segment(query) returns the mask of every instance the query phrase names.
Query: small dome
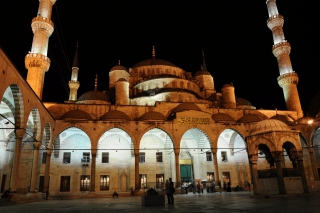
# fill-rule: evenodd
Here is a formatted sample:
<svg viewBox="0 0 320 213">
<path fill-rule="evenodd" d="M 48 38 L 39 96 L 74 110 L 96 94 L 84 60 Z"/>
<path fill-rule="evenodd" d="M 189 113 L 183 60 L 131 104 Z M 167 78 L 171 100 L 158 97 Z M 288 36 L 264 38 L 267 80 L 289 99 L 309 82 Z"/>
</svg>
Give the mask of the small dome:
<svg viewBox="0 0 320 213">
<path fill-rule="evenodd" d="M 106 103 L 110 102 L 110 98 L 109 97 L 105 92 L 101 92 L 97 90 L 93 90 L 95 91 L 90 91 L 85 93 L 78 98 L 77 103 L 81 103 L 81 102 L 85 103 L 87 101 L 91 101 L 89 102 L 96 101 L 106 102 Z"/>
<path fill-rule="evenodd" d="M 134 65 L 133 68 L 135 68 L 145 66 L 160 65 L 164 65 L 168 66 L 177 67 L 177 66 L 170 62 L 165 60 L 154 58 L 150 59 L 148 59 L 140 62 Z"/>
<path fill-rule="evenodd" d="M 268 119 L 263 121 L 262 121 L 258 123 L 254 126 L 250 132 L 251 135 L 275 131 L 286 131 L 290 130 L 287 125 L 283 122 L 278 120 L 272 119 Z"/>
<path fill-rule="evenodd" d="M 151 120 L 158 120 L 163 121 L 167 120 L 165 116 L 162 114 L 158 112 L 154 111 L 150 111 L 146 113 L 139 117 L 141 118 L 137 119 L 140 121 Z"/>
<path fill-rule="evenodd" d="M 117 82 L 121 81 L 128 82 L 125 78 L 121 78 L 116 81 Z"/>
<path fill-rule="evenodd" d="M 236 121 L 240 123 L 244 123 L 259 122 L 264 120 L 268 117 L 263 117 L 262 115 L 254 114 L 246 114 L 244 115 L 239 119 Z"/>
<path fill-rule="evenodd" d="M 71 110 L 67 112 L 60 117 L 60 119 L 67 119 L 65 120 L 69 119 L 82 120 L 92 120 L 92 117 L 86 112 L 82 110 L 76 109 L 75 110 Z"/>
<path fill-rule="evenodd" d="M 195 76 L 206 75 L 210 75 L 211 77 L 211 75 L 208 71 L 204 70 L 199 70 L 201 71 L 197 71 L 194 76 L 197 77 Z"/>
<path fill-rule="evenodd" d="M 214 114 L 213 113 L 212 118 L 214 121 L 220 123 L 218 122 L 223 122 L 232 123 L 237 122 L 229 115 L 224 113 L 220 113 L 220 112 L 216 114 Z"/>
<path fill-rule="evenodd" d="M 106 113 L 102 116 L 101 115 L 100 120 L 108 120 L 117 119 L 130 120 L 129 116 L 123 112 L 122 111 L 114 110 L 115 111 L 110 111 Z"/>
<path fill-rule="evenodd" d="M 295 121 L 291 118 L 287 116 L 283 115 L 275 114 L 277 115 L 272 116 L 270 119 L 280 120 L 281 121 L 288 125 L 290 125 L 294 124 Z"/>
<path fill-rule="evenodd" d="M 222 88 L 229 87 L 235 87 L 231 84 L 225 84 L 225 86 L 224 84 Z"/>
<path fill-rule="evenodd" d="M 236 96 L 236 101 L 237 107 L 239 105 L 243 105 L 252 106 L 252 104 L 247 100 L 243 98 L 237 97 Z"/>
<path fill-rule="evenodd" d="M 110 71 L 111 72 L 117 70 L 123 70 L 127 72 L 129 71 L 123 66 L 118 64 L 118 65 L 113 66 Z"/>
</svg>

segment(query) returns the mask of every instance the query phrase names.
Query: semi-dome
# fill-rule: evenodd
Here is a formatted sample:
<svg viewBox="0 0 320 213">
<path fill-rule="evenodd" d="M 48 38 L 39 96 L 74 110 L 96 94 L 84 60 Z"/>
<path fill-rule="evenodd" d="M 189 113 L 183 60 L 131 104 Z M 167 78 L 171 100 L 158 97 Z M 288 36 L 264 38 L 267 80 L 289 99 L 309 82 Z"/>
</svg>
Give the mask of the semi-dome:
<svg viewBox="0 0 320 213">
<path fill-rule="evenodd" d="M 165 116 L 159 112 L 153 111 L 149 111 L 138 118 L 139 121 L 151 120 L 155 121 L 154 120 L 164 121 L 167 120 Z"/>
<path fill-rule="evenodd" d="M 108 120 L 117 119 L 126 120 L 130 120 L 130 117 L 128 115 L 121 111 L 115 110 L 114 111 L 110 111 L 106 113 L 102 116 L 101 115 L 100 120 Z"/>
<path fill-rule="evenodd" d="M 287 125 L 283 122 L 278 120 L 272 119 L 268 119 L 260 122 L 255 125 L 250 132 L 251 135 L 255 134 L 259 134 L 264 133 L 275 131 L 286 131 L 290 130 Z"/>
<path fill-rule="evenodd" d="M 140 62 L 134 65 L 133 68 L 141 67 L 144 66 L 161 65 L 176 67 L 177 67 L 176 65 L 168 61 L 160 59 L 154 58 L 150 59 L 148 59 Z"/>
<path fill-rule="evenodd" d="M 187 111 L 192 110 L 201 111 L 201 110 L 198 106 L 193 103 L 187 102 L 183 102 L 185 103 L 182 103 L 177 106 L 173 109 L 171 113 L 174 113 L 183 111 Z"/>
<path fill-rule="evenodd" d="M 225 113 L 220 113 L 220 112 L 216 114 L 214 114 L 213 113 L 212 118 L 215 122 L 219 123 L 224 122 L 231 123 L 235 123 L 236 121 L 229 115 Z"/>
<path fill-rule="evenodd" d="M 171 74 L 158 74 L 160 75 L 155 75 L 150 78 L 151 79 L 167 78 L 179 78 L 181 77 Z"/>
<path fill-rule="evenodd" d="M 177 112 L 186 111 L 192 110 L 201 111 L 201 110 L 198 106 L 193 103 L 187 102 L 183 102 L 185 103 L 182 103 L 175 107 L 171 112 L 168 117 L 168 120 L 172 120 L 176 118 L 176 114 Z"/>
<path fill-rule="evenodd" d="M 85 93 L 78 98 L 77 103 L 84 103 L 89 102 L 91 103 L 96 101 L 96 102 L 108 103 L 110 102 L 110 98 L 109 97 L 106 93 L 107 92 L 101 92 L 97 90 L 93 90 Z"/>
<path fill-rule="evenodd" d="M 236 121 L 240 123 L 245 123 L 258 122 L 262 121 L 267 118 L 261 115 L 255 114 L 246 114 L 244 115 L 239 119 Z"/>
<path fill-rule="evenodd" d="M 82 110 L 76 109 L 75 110 L 71 110 L 67 112 L 60 117 L 60 119 L 66 119 L 83 120 L 92 120 L 92 117 L 86 112 Z"/>
<path fill-rule="evenodd" d="M 197 77 L 195 76 L 206 75 L 210 75 L 211 77 L 211 73 L 205 70 L 199 70 L 201 71 L 197 71 L 194 76 Z"/>
<path fill-rule="evenodd" d="M 281 121 L 288 125 L 290 125 L 294 124 L 295 121 L 291 118 L 285 115 L 281 115 L 277 114 L 273 116 L 269 119 L 271 119 L 280 120 Z"/>
</svg>

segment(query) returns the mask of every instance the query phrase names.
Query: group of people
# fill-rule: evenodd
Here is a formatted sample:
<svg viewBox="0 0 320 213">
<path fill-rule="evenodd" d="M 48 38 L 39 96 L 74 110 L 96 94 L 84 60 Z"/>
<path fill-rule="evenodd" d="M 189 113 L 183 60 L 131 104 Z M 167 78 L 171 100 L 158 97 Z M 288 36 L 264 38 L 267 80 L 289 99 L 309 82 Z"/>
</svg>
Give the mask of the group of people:
<svg viewBox="0 0 320 213">
<path fill-rule="evenodd" d="M 168 205 L 173 205 L 174 203 L 174 197 L 173 195 L 175 191 L 174 185 L 172 181 L 172 178 L 169 178 L 169 181 L 168 179 L 166 180 L 165 189 L 168 201 Z"/>
</svg>

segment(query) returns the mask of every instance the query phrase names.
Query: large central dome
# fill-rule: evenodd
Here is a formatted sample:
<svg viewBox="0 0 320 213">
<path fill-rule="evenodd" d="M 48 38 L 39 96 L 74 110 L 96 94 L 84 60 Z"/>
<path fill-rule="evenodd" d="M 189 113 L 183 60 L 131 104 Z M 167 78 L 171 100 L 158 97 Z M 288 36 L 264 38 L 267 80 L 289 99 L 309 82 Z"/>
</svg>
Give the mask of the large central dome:
<svg viewBox="0 0 320 213">
<path fill-rule="evenodd" d="M 160 65 L 164 65 L 168 66 L 177 67 L 176 65 L 168 61 L 160 59 L 154 58 L 150 59 L 148 59 L 140 62 L 134 65 L 133 68 L 141 67 L 143 66 Z"/>
<path fill-rule="evenodd" d="M 157 59 L 155 56 L 155 49 L 153 45 L 152 56 L 152 58 L 150 59 L 145 60 L 138 63 L 133 66 L 133 68 L 141 67 L 144 66 L 161 65 L 176 67 L 177 67 L 176 65 L 168 61 L 160 59 Z"/>
</svg>

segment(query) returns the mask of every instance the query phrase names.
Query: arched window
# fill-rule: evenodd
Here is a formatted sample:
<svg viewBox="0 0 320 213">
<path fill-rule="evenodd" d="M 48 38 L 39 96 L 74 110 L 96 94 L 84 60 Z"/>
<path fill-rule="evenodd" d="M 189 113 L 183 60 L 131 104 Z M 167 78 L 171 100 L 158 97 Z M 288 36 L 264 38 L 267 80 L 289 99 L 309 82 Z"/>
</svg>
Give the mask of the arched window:
<svg viewBox="0 0 320 213">
<path fill-rule="evenodd" d="M 184 87 L 184 82 L 181 81 L 180 84 L 180 88 L 183 89 Z"/>
</svg>

